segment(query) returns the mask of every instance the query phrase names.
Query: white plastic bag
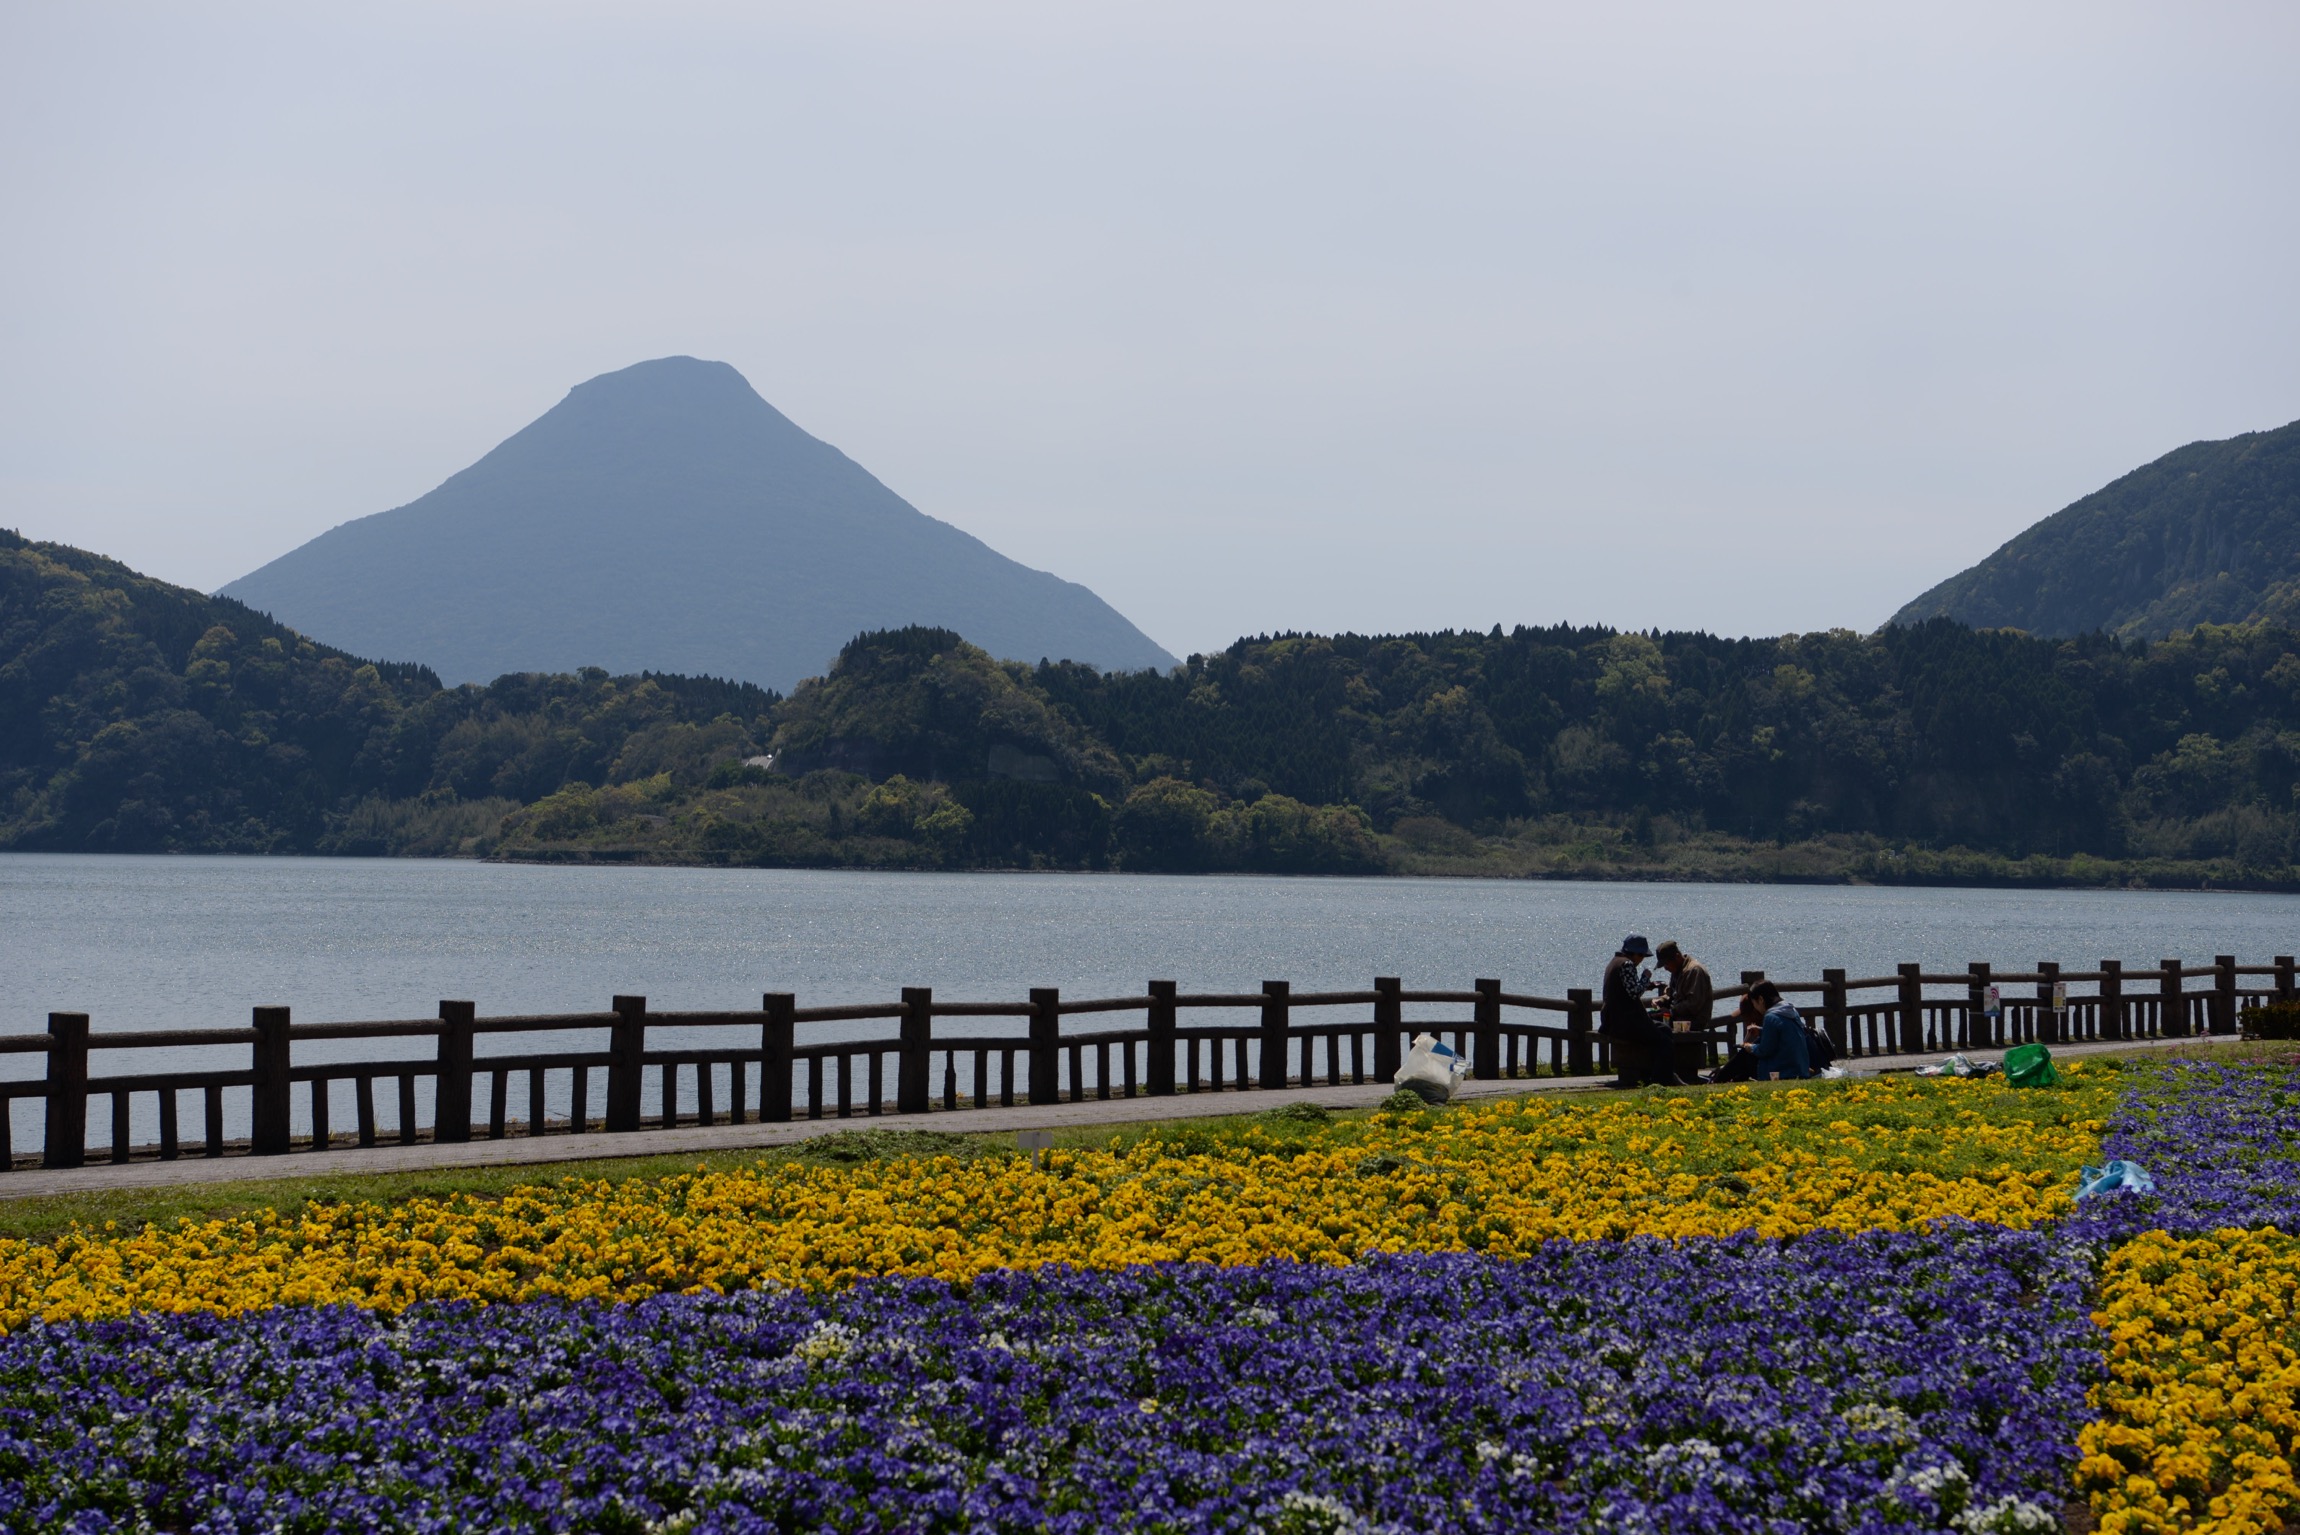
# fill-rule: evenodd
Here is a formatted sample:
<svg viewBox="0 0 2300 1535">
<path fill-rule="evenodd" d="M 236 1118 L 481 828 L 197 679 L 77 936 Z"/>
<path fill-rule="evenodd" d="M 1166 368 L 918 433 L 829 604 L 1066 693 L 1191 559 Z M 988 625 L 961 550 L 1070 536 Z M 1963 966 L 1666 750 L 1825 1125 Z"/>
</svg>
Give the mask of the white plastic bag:
<svg viewBox="0 0 2300 1535">
<path fill-rule="evenodd" d="M 1457 1082 L 1470 1073 L 1470 1065 L 1458 1053 L 1431 1034 L 1423 1033 L 1414 1038 L 1410 1049 L 1394 1079 L 1395 1085 L 1415 1092 L 1427 1101 L 1441 1103 L 1448 1101 Z"/>
</svg>

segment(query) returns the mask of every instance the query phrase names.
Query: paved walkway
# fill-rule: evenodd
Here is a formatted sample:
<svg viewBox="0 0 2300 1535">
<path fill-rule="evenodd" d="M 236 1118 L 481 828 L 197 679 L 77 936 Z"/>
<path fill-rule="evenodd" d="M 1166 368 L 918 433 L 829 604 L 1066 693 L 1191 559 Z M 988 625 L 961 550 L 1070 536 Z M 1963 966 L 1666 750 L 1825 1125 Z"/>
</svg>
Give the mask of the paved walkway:
<svg viewBox="0 0 2300 1535">
<path fill-rule="evenodd" d="M 1370 1107 L 1393 1090 L 1386 1084 L 1292 1088 L 1278 1092 L 1234 1091 L 915 1114 L 645 1130 L 613 1136 L 597 1133 L 436 1144 L 300 1152 L 260 1159 L 244 1156 L 91 1164 L 81 1169 L 0 1173 L 0 1200 L 125 1189 L 233 1182 L 295 1181 L 344 1174 L 373 1174 L 729 1151 L 782 1146 L 843 1130 L 876 1128 L 1000 1134 L 1247 1114 L 1282 1103 L 1309 1102 L 1337 1109 Z M 1542 1078 L 1463 1083 L 1455 1096 L 1470 1100 L 1541 1093 L 1601 1092 L 1607 1078 Z M 2187 1040 L 2056 1045 L 2058 1058 L 2195 1042 Z M 1876 1056 L 1849 1064 L 1860 1073 L 1910 1071 L 1940 1056 Z M 2003 1051 L 1976 1051 L 1975 1060 L 2000 1060 Z"/>
</svg>

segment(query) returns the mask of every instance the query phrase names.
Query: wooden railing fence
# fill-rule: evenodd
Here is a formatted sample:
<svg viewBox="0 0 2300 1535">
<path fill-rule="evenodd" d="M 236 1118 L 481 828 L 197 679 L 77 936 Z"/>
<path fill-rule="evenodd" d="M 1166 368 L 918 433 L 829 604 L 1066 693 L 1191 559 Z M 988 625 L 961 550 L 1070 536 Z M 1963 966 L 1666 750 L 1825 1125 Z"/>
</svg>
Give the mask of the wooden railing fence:
<svg viewBox="0 0 2300 1535">
<path fill-rule="evenodd" d="M 249 1028 L 92 1033 L 88 1014 L 51 1012 L 47 1033 L 0 1037 L 0 1054 L 45 1054 L 43 1077 L 0 1082 L 0 1172 L 24 1162 L 10 1150 L 15 1106 L 30 1101 L 45 1108 L 41 1166 L 72 1169 L 87 1162 L 90 1100 L 109 1100 L 108 1157 L 255 1154 L 524 1135 L 634 1132 L 643 1128 L 959 1110 L 973 1107 L 1389 1081 L 1415 1032 L 1449 1038 L 1483 1080 L 1610 1070 L 1591 989 L 1570 989 L 1563 998 L 1515 994 L 1484 978 L 1467 991 L 1411 990 L 1387 976 L 1365 991 L 1299 993 L 1277 980 L 1255 993 L 1183 995 L 1172 981 L 1152 981 L 1140 996 L 1072 1001 L 1045 987 L 1018 1003 L 936 1001 L 928 988 L 904 988 L 898 1004 L 800 1007 L 791 993 L 766 993 L 758 1011 L 650 1012 L 644 997 L 617 996 L 607 1012 L 481 1018 L 469 1001 L 442 1001 L 437 1019 L 294 1024 L 286 1007 L 255 1007 Z M 2089 972 L 2042 963 L 2032 972 L 1931 973 L 1905 963 L 1891 976 L 1849 979 L 1843 970 L 1780 985 L 1850 1058 L 1988 1048 L 2024 1042 L 2120 1041 L 2234 1034 L 2243 1005 L 2296 996 L 2293 956 L 2251 966 L 2221 955 L 2207 968 L 2167 959 L 2145 969 L 2106 959 Z M 246 1045 L 245 1067 L 90 1074 L 90 1054 Z M 299 1042 L 434 1038 L 434 1058 L 296 1062 Z M 480 1041 L 582 1031 L 603 1031 L 605 1049 L 481 1052 Z M 650 1049 L 650 1029 L 745 1031 L 726 1045 Z M 804 1024 L 893 1024 L 884 1037 L 801 1040 Z M 1027 1025 L 1021 1034 L 937 1032 L 938 1020 L 1009 1019 Z M 140 1094 L 157 1097 L 157 1143 L 135 1144 L 131 1108 Z M 246 1136 L 227 1141 L 225 1093 L 247 1093 Z M 201 1104 L 199 1139 L 182 1134 L 181 1099 L 189 1093 Z M 1408 1006 L 1467 1009 L 1466 1016 L 1407 1018 Z M 1721 1005 L 1764 976 L 1743 971 L 1740 985 L 1719 988 Z M 2092 988 L 2054 1009 L 2055 985 Z M 339 1088 L 351 1105 L 348 1125 L 335 1119 Z M 1246 1010 L 1254 1020 L 1184 1020 Z M 1130 1014 L 1140 1022 L 1109 1027 L 1103 1016 Z M 1727 1031 L 1719 1024 L 1705 1038 L 1712 1053 Z M 2001 993 L 1996 1014 L 1984 1005 L 1992 985 Z M 526 1087 L 515 1118 L 512 1089 Z"/>
</svg>

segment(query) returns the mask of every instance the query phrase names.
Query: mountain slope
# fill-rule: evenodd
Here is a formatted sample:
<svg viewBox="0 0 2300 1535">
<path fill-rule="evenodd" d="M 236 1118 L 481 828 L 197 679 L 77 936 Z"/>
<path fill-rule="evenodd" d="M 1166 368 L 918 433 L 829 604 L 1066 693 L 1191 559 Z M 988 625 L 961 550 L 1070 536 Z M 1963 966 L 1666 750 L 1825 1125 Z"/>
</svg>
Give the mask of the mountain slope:
<svg viewBox="0 0 2300 1535">
<path fill-rule="evenodd" d="M 440 691 L 435 677 L 415 666 L 377 667 L 314 643 L 240 604 L 161 583 L 104 557 L 0 531 L 0 846 L 96 851 L 190 850 L 267 851 L 316 839 L 375 723 Z"/>
<path fill-rule="evenodd" d="M 0 530 L 0 848 L 66 851 L 470 851 L 508 811 L 574 783 L 689 785 L 761 748 L 776 694 L 707 678 L 520 675 L 449 690 L 421 666 L 370 663 L 316 643 L 239 603 L 162 583 L 98 555 Z"/>
<path fill-rule="evenodd" d="M 2126 638 L 2160 637 L 2198 625 L 2262 619 L 2288 625 L 2300 620 L 2300 421 L 2277 430 L 2187 445 L 2123 477 L 2026 530 L 1986 559 L 1926 592 L 1894 615 L 1892 624 L 1907 625 L 1946 616 L 1980 627 L 2012 627 L 2051 637 L 2101 630 Z"/>
<path fill-rule="evenodd" d="M 1086 588 L 1015 563 L 959 529 L 921 514 L 838 450 L 796 428 L 727 364 L 680 357 L 647 362 L 579 384 L 559 405 L 417 502 L 341 525 L 222 589 L 223 593 L 354 652 L 401 657 L 431 666 L 449 683 L 582 666 L 722 675 L 781 689 L 825 670 L 846 641 L 861 631 L 924 624 L 955 628 L 995 655 L 1027 660 L 1072 658 L 1107 669 L 1167 668 L 1175 660 Z"/>
</svg>

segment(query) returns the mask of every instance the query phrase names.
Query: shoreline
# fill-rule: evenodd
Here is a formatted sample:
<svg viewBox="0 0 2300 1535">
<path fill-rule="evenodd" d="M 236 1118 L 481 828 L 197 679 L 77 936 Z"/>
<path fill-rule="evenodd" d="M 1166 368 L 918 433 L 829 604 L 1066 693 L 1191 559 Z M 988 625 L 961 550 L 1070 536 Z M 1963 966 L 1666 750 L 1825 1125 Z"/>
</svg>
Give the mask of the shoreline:
<svg viewBox="0 0 2300 1535">
<path fill-rule="evenodd" d="M 1363 881 L 1457 879 L 1503 882 L 1557 882 L 2067 891 L 2284 894 L 2300 893 L 2300 869 L 2283 876 L 2177 872 L 2152 865 L 2133 873 L 2129 861 L 2086 860 L 2103 866 L 2102 873 L 2082 875 L 1983 871 L 1970 872 L 1920 871 L 1896 875 L 1870 869 L 1784 870 L 1745 865 L 1685 867 L 1604 862 L 1564 864 L 1538 868 L 1496 867 L 1497 860 L 1407 858 L 1401 866 L 1377 870 L 1302 870 L 1243 868 L 1124 869 L 1086 865 L 953 864 L 930 862 L 752 861 L 728 857 L 680 856 L 645 848 L 561 849 L 444 856 L 451 859 L 506 865 L 577 867 L 665 867 L 812 870 L 869 873 L 1164 875 L 1203 878 L 1244 877 L 1336 878 Z M 421 861 L 422 855 L 377 855 Z M 297 856 L 348 857 L 359 855 L 305 854 Z"/>
<path fill-rule="evenodd" d="M 1873 868 L 1787 869 L 1730 861 L 1696 866 L 1603 861 L 1509 868 L 1498 859 L 1449 859 L 1407 854 L 1385 869 L 1125 868 L 1092 865 L 969 863 L 879 860 L 752 860 L 643 847 L 559 848 L 436 853 L 354 853 L 309 849 L 204 848 L 121 851 L 18 847 L 0 849 L 0 857 L 315 859 L 331 863 L 472 864 L 537 867 L 666 868 L 903 874 L 1151 876 L 1155 877 L 1340 879 L 1367 882 L 1461 880 L 1501 883 L 1569 883 L 1810 887 L 2181 894 L 2300 894 L 2300 868 L 2281 875 L 2194 871 L 2193 863 L 2081 858 L 2043 862 L 2079 862 L 2089 867 L 2084 874 L 1977 869 L 1884 872 Z"/>
</svg>

